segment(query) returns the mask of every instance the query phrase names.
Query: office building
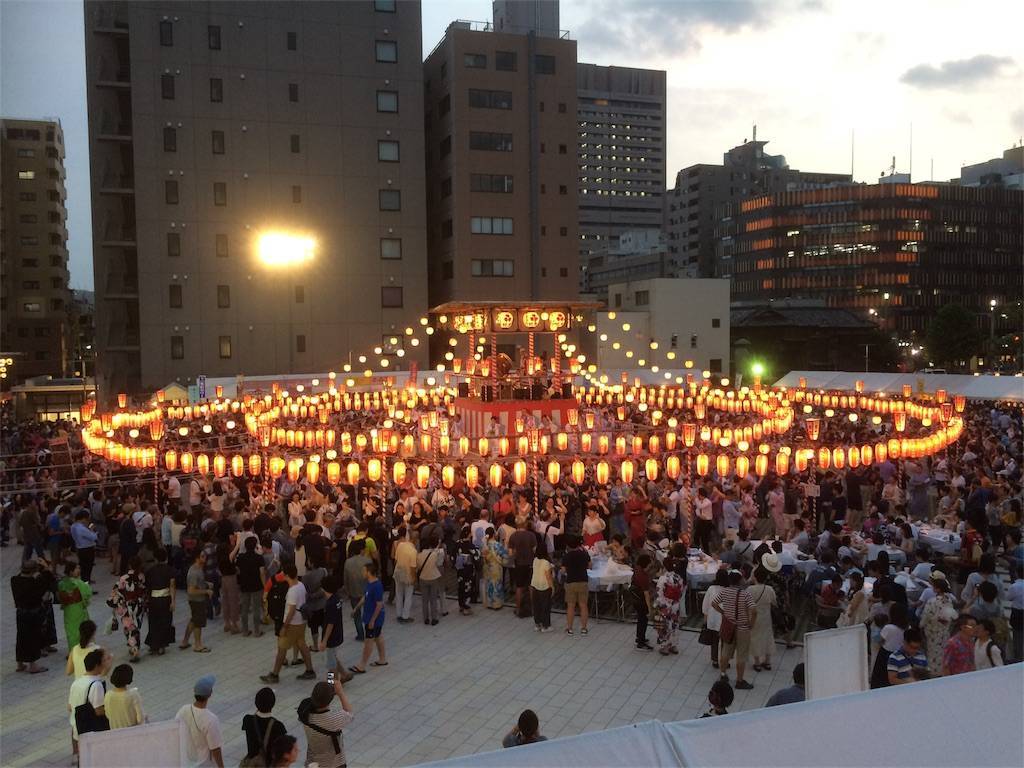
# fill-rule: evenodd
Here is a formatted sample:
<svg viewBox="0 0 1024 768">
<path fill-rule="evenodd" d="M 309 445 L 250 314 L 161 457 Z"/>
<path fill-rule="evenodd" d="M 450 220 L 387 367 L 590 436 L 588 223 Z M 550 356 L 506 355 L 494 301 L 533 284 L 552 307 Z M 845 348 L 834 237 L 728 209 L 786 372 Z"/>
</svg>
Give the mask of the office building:
<svg viewBox="0 0 1024 768">
<path fill-rule="evenodd" d="M 609 285 L 621 282 L 654 278 L 681 277 L 695 277 L 695 274 L 678 274 L 677 265 L 669 254 L 664 235 L 658 229 L 640 229 L 622 231 L 614 244 L 606 242 L 585 257 L 581 267 L 582 283 L 581 289 L 583 293 L 604 296 Z"/>
<path fill-rule="evenodd" d="M 959 303 L 977 314 L 979 331 L 1011 331 L 1012 316 L 993 318 L 992 307 L 1018 303 L 1024 294 L 1021 269 L 1023 192 L 997 187 L 966 187 L 925 183 L 913 184 L 893 183 L 872 185 L 861 184 L 761 195 L 741 202 L 730 219 L 729 254 L 735 301 L 761 301 L 785 298 L 823 299 L 826 306 L 857 310 L 900 338 L 923 332 L 937 311 L 946 304 Z"/>
<path fill-rule="evenodd" d="M 431 305 L 457 300 L 570 299 L 578 293 L 576 121 L 577 117 L 576 44 L 565 32 L 544 28 L 511 33 L 498 31 L 496 23 L 454 21 L 424 63 L 428 237 Z"/>
<path fill-rule="evenodd" d="M 588 357 L 596 362 L 599 370 L 610 372 L 645 369 L 660 375 L 665 371 L 692 370 L 698 377 L 704 369 L 716 375 L 728 371 L 730 342 L 730 286 L 728 280 L 718 279 L 651 279 L 611 284 L 607 289 L 607 311 L 596 313 L 594 324 L 598 327 L 586 340 Z"/>
<path fill-rule="evenodd" d="M 1004 151 L 1001 157 L 979 163 L 962 166 L 959 180 L 952 180 L 952 183 L 958 183 L 963 186 L 1002 186 L 1013 189 L 1024 189 L 1024 145 L 1018 145 Z"/>
<path fill-rule="evenodd" d="M 422 315 L 427 306 L 423 150 L 423 95 L 420 3 L 413 0 L 370 0 L 348 3 L 290 2 L 87 2 L 85 9 L 99 388 L 103 400 L 120 391 L 148 391 L 175 381 L 188 385 L 197 375 L 274 374 L 338 369 L 353 354 L 383 346 L 386 355 L 399 351 L 387 342 Z"/>
<path fill-rule="evenodd" d="M 728 268 L 716 262 L 716 247 L 720 238 L 715 229 L 728 206 L 750 197 L 800 187 L 850 182 L 850 174 L 805 172 L 789 168 L 784 156 L 766 154 L 763 149 L 768 142 L 756 140 L 756 126 L 752 141 L 747 141 L 725 153 L 722 165 L 700 164 L 690 166 L 678 172 L 674 188 L 667 192 L 665 202 L 665 224 L 670 254 L 684 267 L 689 264 L 696 265 L 700 275 L 706 277 L 728 277 Z"/>
<path fill-rule="evenodd" d="M 65 374 L 69 361 L 69 315 L 70 301 L 65 198 L 64 140 L 60 122 L 11 119 L 0 119 L 0 311 L 0 351 L 14 363 L 6 367 L 4 387 L 38 376 L 60 377 Z"/>
<path fill-rule="evenodd" d="M 579 206 L 581 289 L 586 290 L 587 279 L 582 269 L 596 253 L 618 247 L 618 240 L 625 231 L 647 228 L 658 231 L 662 228 L 666 167 L 666 73 L 662 71 L 579 63 L 577 69 L 579 139 Z"/>
</svg>

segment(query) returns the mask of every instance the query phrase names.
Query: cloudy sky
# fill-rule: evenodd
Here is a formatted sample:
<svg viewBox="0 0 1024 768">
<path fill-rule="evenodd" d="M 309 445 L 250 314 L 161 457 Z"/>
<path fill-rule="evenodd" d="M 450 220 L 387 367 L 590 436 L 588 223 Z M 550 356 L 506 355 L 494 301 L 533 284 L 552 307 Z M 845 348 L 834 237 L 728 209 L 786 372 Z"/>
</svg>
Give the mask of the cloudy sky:
<svg viewBox="0 0 1024 768">
<path fill-rule="evenodd" d="M 678 169 L 697 162 L 721 162 L 722 152 L 750 137 L 752 124 L 758 124 L 758 138 L 770 140 L 769 151 L 785 155 L 791 167 L 807 170 L 845 172 L 851 167 L 851 131 L 855 136 L 854 173 L 857 180 L 871 181 L 896 158 L 898 171 L 910 169 L 910 136 L 913 123 L 913 178 L 942 179 L 958 176 L 960 166 L 994 157 L 1024 137 L 1024 62 L 1019 31 L 1024 27 L 1024 2 L 1015 0 L 576 0 L 562 0 L 560 24 L 578 40 L 580 61 L 668 70 L 669 185 Z M 82 13 L 81 2 L 62 0 L 0 0 L 0 115 L 61 118 L 66 132 L 72 286 L 92 287 Z M 488 20 L 491 12 L 488 0 L 423 0 L 424 51 L 430 51 L 452 19 Z"/>
</svg>

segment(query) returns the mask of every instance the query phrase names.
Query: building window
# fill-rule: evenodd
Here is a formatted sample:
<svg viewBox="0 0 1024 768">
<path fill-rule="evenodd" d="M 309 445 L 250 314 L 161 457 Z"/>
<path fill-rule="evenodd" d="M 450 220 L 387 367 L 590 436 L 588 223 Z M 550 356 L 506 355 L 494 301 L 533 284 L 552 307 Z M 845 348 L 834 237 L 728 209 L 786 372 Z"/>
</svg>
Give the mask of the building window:
<svg viewBox="0 0 1024 768">
<path fill-rule="evenodd" d="M 215 235 L 215 253 L 217 257 L 225 258 L 229 256 L 228 235 L 219 233 Z"/>
<path fill-rule="evenodd" d="M 286 34 L 286 44 L 287 50 L 293 51 L 297 50 L 297 33 L 294 31 L 288 31 Z"/>
<path fill-rule="evenodd" d="M 221 27 L 216 25 L 208 25 L 208 46 L 210 50 L 221 50 Z"/>
<path fill-rule="evenodd" d="M 690 349 L 696 349 L 698 345 L 698 336 L 694 334 L 690 338 Z"/>
<path fill-rule="evenodd" d="M 567 105 L 563 102 L 559 102 L 558 105 L 558 112 L 561 113 L 566 113 L 567 109 Z"/>
<path fill-rule="evenodd" d="M 299 185 L 294 185 L 291 187 L 292 193 L 292 201 L 294 204 L 298 204 L 302 202 L 302 187 Z"/>
<path fill-rule="evenodd" d="M 512 92 L 493 90 L 473 89 L 469 89 L 469 106 L 472 108 L 480 108 L 512 110 Z"/>
<path fill-rule="evenodd" d="M 473 259 L 471 262 L 471 275 L 475 277 L 510 277 L 514 276 L 514 261 L 510 259 Z"/>
<path fill-rule="evenodd" d="M 214 205 L 219 206 L 227 206 L 227 191 L 226 183 L 222 182 L 215 182 L 213 185 Z"/>
<path fill-rule="evenodd" d="M 452 181 L 451 177 L 447 177 L 441 181 L 441 195 L 442 199 L 451 196 L 452 192 Z"/>
<path fill-rule="evenodd" d="M 495 51 L 495 68 L 499 71 L 516 71 L 517 65 L 516 53 L 511 51 Z"/>
<path fill-rule="evenodd" d="M 671 349 L 678 349 L 678 334 L 672 334 L 670 340 L 670 345 Z"/>
<path fill-rule="evenodd" d="M 22 158 L 35 158 L 35 149 L 26 149 L 22 148 L 17 150 L 17 157 Z"/>
<path fill-rule="evenodd" d="M 183 299 L 182 286 L 178 284 L 171 284 L 169 287 L 169 308 L 182 308 L 183 304 Z"/>
<path fill-rule="evenodd" d="M 300 153 L 300 135 L 296 134 L 292 134 L 290 137 L 290 153 Z"/>
<path fill-rule="evenodd" d="M 568 235 L 567 227 L 563 226 L 560 229 L 559 234 L 564 237 Z"/>
<path fill-rule="evenodd" d="M 471 217 L 471 233 L 476 234 L 513 235 L 513 218 L 492 217 Z"/>
<path fill-rule="evenodd" d="M 396 6 L 396 0 L 374 0 L 374 9 L 376 12 L 391 13 L 395 13 L 397 9 Z"/>
<path fill-rule="evenodd" d="M 721 327 L 721 323 L 720 318 L 712 318 L 711 324 L 713 329 L 714 328 L 719 328 Z"/>
<path fill-rule="evenodd" d="M 179 360 L 184 358 L 184 337 L 179 335 L 170 337 L 171 355 L 171 359 Z"/>
<path fill-rule="evenodd" d="M 35 172 L 30 170 L 26 171 L 19 171 L 18 176 L 19 180 L 33 180 L 35 177 Z"/>
<path fill-rule="evenodd" d="M 24 202 L 35 202 L 37 199 L 37 194 L 34 192 L 20 192 L 19 195 L 19 201 Z"/>
<path fill-rule="evenodd" d="M 404 304 L 403 297 L 403 287 L 387 286 L 381 288 L 381 308 L 403 308 Z"/>
<path fill-rule="evenodd" d="M 175 100 L 175 79 L 173 75 L 167 74 L 163 74 L 161 77 L 161 95 L 163 100 Z"/>
<path fill-rule="evenodd" d="M 713 373 L 720 373 L 722 370 L 722 359 L 718 358 L 713 358 L 709 360 L 709 370 Z"/>
<path fill-rule="evenodd" d="M 394 91 L 382 91 L 378 90 L 376 93 L 377 111 L 387 113 L 396 113 L 399 111 L 398 100 L 398 92 Z"/>
<path fill-rule="evenodd" d="M 36 280 L 32 280 L 28 281 L 23 281 L 22 286 L 23 290 L 38 290 L 40 287 L 40 282 Z"/>
<path fill-rule="evenodd" d="M 565 144 L 559 144 L 559 145 L 558 153 L 563 155 L 567 153 L 567 145 Z"/>
<path fill-rule="evenodd" d="M 297 83 L 288 83 L 288 97 L 290 102 L 299 102 L 299 87 Z"/>
<path fill-rule="evenodd" d="M 223 101 L 223 80 L 220 78 L 210 78 L 209 83 L 210 97 L 210 101 L 215 103 Z"/>
<path fill-rule="evenodd" d="M 165 204 L 177 205 L 179 202 L 179 197 L 178 182 L 173 180 L 165 180 Z"/>
<path fill-rule="evenodd" d="M 621 293 L 616 293 L 614 299 L 614 303 L 616 308 L 620 308 L 622 305 L 622 297 Z"/>
<path fill-rule="evenodd" d="M 222 359 L 230 359 L 232 355 L 232 340 L 231 336 L 219 336 L 219 357 Z"/>
<path fill-rule="evenodd" d="M 180 234 L 176 232 L 172 232 L 166 234 L 167 256 L 173 258 L 181 256 L 181 241 Z"/>
<path fill-rule="evenodd" d="M 23 305 L 23 311 L 27 313 L 37 313 L 42 311 L 41 304 L 38 302 L 24 302 Z"/>
<path fill-rule="evenodd" d="M 230 308 L 230 287 L 227 285 L 217 285 L 217 304 L 218 308 Z"/>
<path fill-rule="evenodd" d="M 634 302 L 636 306 L 645 306 L 649 304 L 650 298 L 649 290 L 642 290 L 640 291 L 636 291 L 634 295 Z"/>
<path fill-rule="evenodd" d="M 542 236 L 546 236 L 546 227 L 547 226 L 543 225 L 540 228 L 540 233 Z"/>
<path fill-rule="evenodd" d="M 535 67 L 537 74 L 554 75 L 556 72 L 556 60 L 554 56 L 541 54 L 535 54 Z"/>
<path fill-rule="evenodd" d="M 36 268 L 39 266 L 39 262 L 37 258 L 23 258 L 21 261 L 22 268 Z"/>
<path fill-rule="evenodd" d="M 562 195 L 567 195 L 567 186 L 565 185 L 560 185 L 559 188 L 559 194 Z"/>
<path fill-rule="evenodd" d="M 508 133 L 478 132 L 471 130 L 469 138 L 469 149 L 474 150 L 499 151 L 512 152 L 512 134 Z"/>
<path fill-rule="evenodd" d="M 401 210 L 401 194 L 399 190 L 384 189 L 379 191 L 379 210 L 384 211 L 397 211 Z"/>
<path fill-rule="evenodd" d="M 211 132 L 212 154 L 225 154 L 225 133 L 220 130 L 214 130 Z"/>
<path fill-rule="evenodd" d="M 159 21 L 159 38 L 161 46 L 173 46 L 173 26 L 171 21 Z"/>
<path fill-rule="evenodd" d="M 447 136 L 439 143 L 439 154 L 442 159 L 451 153 L 451 136 Z"/>
<path fill-rule="evenodd" d="M 300 285 L 296 285 L 294 288 L 294 300 L 296 304 L 303 304 L 305 295 L 304 292 L 304 286 Z"/>
<path fill-rule="evenodd" d="M 393 260 L 402 259 L 402 240 L 399 238 L 381 238 L 379 251 L 381 259 Z"/>
<path fill-rule="evenodd" d="M 504 174 L 471 174 L 471 191 L 478 192 L 509 193 L 513 193 L 513 176 Z"/>
<path fill-rule="evenodd" d="M 568 277 L 568 268 L 564 267 L 561 267 L 559 271 L 560 277 Z"/>
<path fill-rule="evenodd" d="M 301 353 L 305 353 L 306 349 L 306 338 L 304 334 L 296 335 L 296 352 Z"/>
<path fill-rule="evenodd" d="M 476 68 L 485 69 L 487 66 L 487 58 L 485 54 L 471 53 L 464 53 L 464 66 L 468 68 Z"/>
<path fill-rule="evenodd" d="M 400 146 L 398 141 L 388 140 L 378 140 L 378 160 L 384 162 L 399 162 L 400 158 Z"/>
<path fill-rule="evenodd" d="M 19 216 L 19 222 L 23 224 L 35 224 L 38 220 L 38 216 L 35 214 L 23 214 Z"/>
<path fill-rule="evenodd" d="M 176 152 L 176 128 L 168 126 L 163 128 L 163 147 L 165 152 Z"/>
<path fill-rule="evenodd" d="M 397 63 L 398 51 L 397 41 L 377 40 L 375 45 L 376 59 L 377 63 Z"/>
</svg>

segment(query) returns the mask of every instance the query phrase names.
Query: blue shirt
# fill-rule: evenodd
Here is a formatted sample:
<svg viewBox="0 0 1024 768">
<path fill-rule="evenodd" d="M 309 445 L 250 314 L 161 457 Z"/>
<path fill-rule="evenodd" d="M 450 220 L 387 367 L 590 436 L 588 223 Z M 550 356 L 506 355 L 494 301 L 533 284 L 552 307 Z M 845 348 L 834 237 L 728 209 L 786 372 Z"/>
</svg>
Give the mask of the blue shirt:
<svg viewBox="0 0 1024 768">
<path fill-rule="evenodd" d="M 924 654 L 920 652 L 912 655 L 908 655 L 903 647 L 889 655 L 887 671 L 891 673 L 895 673 L 898 679 L 902 680 L 912 677 L 914 667 L 921 669 L 927 670 L 928 665 L 927 660 Z"/>
<path fill-rule="evenodd" d="M 371 582 L 367 582 L 364 593 L 364 598 L 362 620 L 364 624 L 368 624 L 374 613 L 378 605 L 382 603 L 383 599 L 383 587 L 381 581 L 378 579 Z M 376 621 L 372 626 L 377 627 L 381 626 L 384 622 L 385 610 L 382 606 Z"/>
<path fill-rule="evenodd" d="M 60 514 L 55 510 L 46 517 L 46 525 L 49 536 L 48 537 L 51 542 L 59 539 L 61 535 L 63 526 Z"/>
<path fill-rule="evenodd" d="M 795 685 L 779 690 L 770 697 L 765 706 L 769 707 L 805 701 L 805 689 L 802 685 Z"/>
<path fill-rule="evenodd" d="M 70 532 L 76 549 L 81 549 L 93 547 L 96 545 L 98 538 L 97 534 L 81 522 L 76 522 L 71 528 Z"/>
</svg>

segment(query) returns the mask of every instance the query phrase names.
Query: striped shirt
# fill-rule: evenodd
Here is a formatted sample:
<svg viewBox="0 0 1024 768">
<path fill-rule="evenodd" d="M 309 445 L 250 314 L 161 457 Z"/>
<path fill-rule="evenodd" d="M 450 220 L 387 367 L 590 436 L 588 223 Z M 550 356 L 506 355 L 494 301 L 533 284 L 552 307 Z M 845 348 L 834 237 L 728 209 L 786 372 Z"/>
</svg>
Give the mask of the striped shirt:
<svg viewBox="0 0 1024 768">
<path fill-rule="evenodd" d="M 751 628 L 750 616 L 754 608 L 754 602 L 748 592 L 739 588 L 724 588 L 716 598 L 713 605 L 721 608 L 724 617 L 734 621 L 739 630 L 747 630 Z"/>
</svg>

